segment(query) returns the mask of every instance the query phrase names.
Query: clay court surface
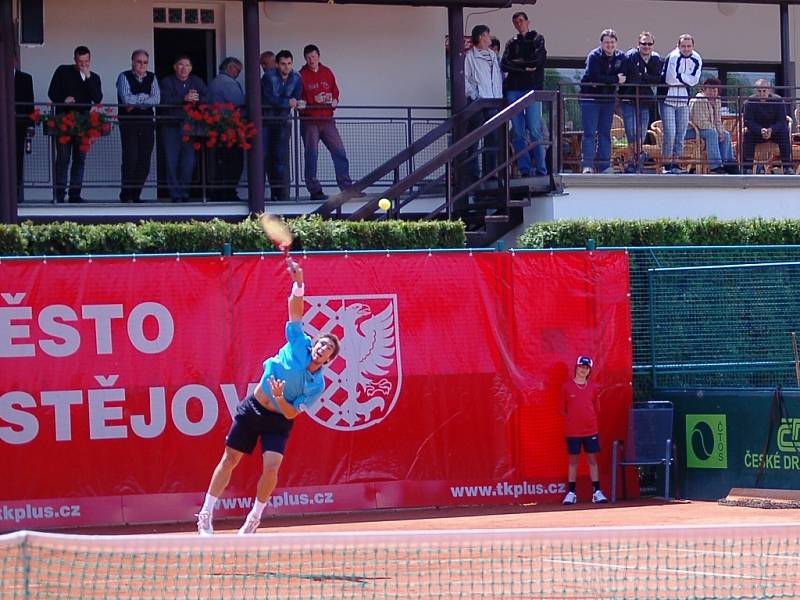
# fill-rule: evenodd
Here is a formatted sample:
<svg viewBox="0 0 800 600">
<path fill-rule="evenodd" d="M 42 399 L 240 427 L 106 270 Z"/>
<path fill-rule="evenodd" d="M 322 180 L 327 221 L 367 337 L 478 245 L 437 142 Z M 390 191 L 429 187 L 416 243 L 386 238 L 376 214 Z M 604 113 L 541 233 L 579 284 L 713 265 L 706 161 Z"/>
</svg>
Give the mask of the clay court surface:
<svg viewBox="0 0 800 600">
<path fill-rule="evenodd" d="M 29 539 L 26 546 L 11 550 L 26 567 L 6 570 L 0 598 L 305 598 L 549 598 L 798 598 L 800 587 L 800 509 L 772 510 L 719 505 L 715 502 L 641 500 L 614 505 L 532 506 L 431 509 L 267 518 L 256 536 L 216 535 L 209 539 L 197 536 L 193 523 L 74 530 L 65 533 L 117 535 L 121 538 Z M 234 534 L 242 519 L 215 522 L 217 534 Z"/>
<path fill-rule="evenodd" d="M 800 524 L 800 509 L 785 509 L 773 510 L 719 505 L 716 501 L 665 501 L 645 499 L 638 501 L 627 501 L 614 504 L 596 505 L 586 502 L 568 508 L 553 504 L 539 505 L 392 510 L 320 515 L 264 517 L 259 533 L 278 532 L 351 531 L 444 530 L 530 528 L 595 527 L 670 525 L 678 526 L 699 525 L 786 523 Z M 195 523 L 147 525 L 106 528 L 89 528 L 60 530 L 65 533 L 120 535 L 124 534 L 179 533 L 196 534 Z M 236 533 L 245 515 L 240 518 L 215 521 L 216 533 Z"/>
</svg>

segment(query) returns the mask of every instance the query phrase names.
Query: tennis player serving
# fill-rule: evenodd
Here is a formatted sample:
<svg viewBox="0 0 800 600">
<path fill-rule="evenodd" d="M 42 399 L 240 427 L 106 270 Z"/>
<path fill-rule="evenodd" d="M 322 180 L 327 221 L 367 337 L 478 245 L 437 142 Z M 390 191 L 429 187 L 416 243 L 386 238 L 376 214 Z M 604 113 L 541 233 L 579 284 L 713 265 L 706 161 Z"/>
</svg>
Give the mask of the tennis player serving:
<svg viewBox="0 0 800 600">
<path fill-rule="evenodd" d="M 231 474 L 245 453 L 251 454 L 260 437 L 262 450 L 262 472 L 258 482 L 254 504 L 243 525 L 239 530 L 239 535 L 256 533 L 264 509 L 277 481 L 277 477 L 294 418 L 312 406 L 320 397 L 324 388 L 323 367 L 335 358 L 339 351 L 339 339 L 332 333 L 322 333 L 314 341 L 302 331 L 302 319 L 304 308 L 304 282 L 303 269 L 289 256 L 286 261 L 293 283 L 288 302 L 288 320 L 285 330 L 287 343 L 273 356 L 265 361 L 263 375 L 255 391 L 238 405 L 231 429 L 227 436 L 225 450 L 213 473 L 203 506 L 196 517 L 199 535 L 213 535 L 213 512 L 217 499 L 222 495 L 230 480 Z"/>
</svg>

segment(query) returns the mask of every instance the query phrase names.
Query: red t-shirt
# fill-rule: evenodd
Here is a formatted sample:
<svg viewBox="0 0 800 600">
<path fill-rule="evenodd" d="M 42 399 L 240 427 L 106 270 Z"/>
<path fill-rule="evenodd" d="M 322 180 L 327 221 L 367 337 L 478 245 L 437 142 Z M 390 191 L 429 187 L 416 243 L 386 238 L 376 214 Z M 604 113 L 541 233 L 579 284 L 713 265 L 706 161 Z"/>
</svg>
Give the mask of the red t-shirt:
<svg viewBox="0 0 800 600">
<path fill-rule="evenodd" d="M 333 115 L 333 109 L 329 106 L 320 106 L 316 101 L 315 97 L 319 94 L 330 94 L 332 99 L 339 100 L 339 91 L 334 74 L 331 70 L 320 63 L 318 69 L 315 73 L 306 64 L 299 71 L 303 85 L 303 98 L 307 104 L 306 110 L 302 111 L 302 116 L 311 118 L 330 119 Z"/>
<path fill-rule="evenodd" d="M 562 411 L 565 416 L 565 437 L 583 437 L 597 435 L 599 430 L 597 417 L 598 411 L 597 390 L 594 384 L 590 381 L 584 386 L 579 386 L 572 379 L 563 386 L 561 394 L 562 402 Z"/>
</svg>

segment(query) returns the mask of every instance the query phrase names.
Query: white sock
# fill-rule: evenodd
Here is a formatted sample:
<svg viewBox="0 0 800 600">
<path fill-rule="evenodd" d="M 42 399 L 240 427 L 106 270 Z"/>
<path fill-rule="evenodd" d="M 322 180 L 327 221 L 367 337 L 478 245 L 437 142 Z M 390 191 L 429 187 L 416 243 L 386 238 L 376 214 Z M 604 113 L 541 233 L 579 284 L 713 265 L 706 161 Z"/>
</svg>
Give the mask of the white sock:
<svg viewBox="0 0 800 600">
<path fill-rule="evenodd" d="M 254 504 L 249 514 L 258 518 L 261 519 L 264 510 L 267 505 L 267 502 L 261 502 L 256 498 L 254 500 Z"/>
<path fill-rule="evenodd" d="M 201 512 L 206 512 L 213 515 L 214 508 L 218 498 L 211 495 L 208 492 L 205 496 L 203 507 L 201 508 Z"/>
</svg>

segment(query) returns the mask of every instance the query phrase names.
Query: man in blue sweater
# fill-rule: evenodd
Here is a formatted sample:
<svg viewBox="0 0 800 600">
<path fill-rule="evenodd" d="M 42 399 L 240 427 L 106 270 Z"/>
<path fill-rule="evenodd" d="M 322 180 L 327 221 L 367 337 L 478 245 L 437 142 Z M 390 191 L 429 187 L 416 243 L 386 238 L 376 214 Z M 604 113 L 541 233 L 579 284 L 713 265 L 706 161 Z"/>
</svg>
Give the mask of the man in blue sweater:
<svg viewBox="0 0 800 600">
<path fill-rule="evenodd" d="M 291 110 L 297 108 L 302 99 L 303 89 L 302 80 L 299 74 L 293 70 L 293 57 L 290 51 L 282 50 L 275 55 L 276 69 L 265 70 L 261 81 L 262 95 L 262 103 L 264 107 L 266 147 L 266 163 L 271 192 L 272 202 L 287 201 L 289 193 L 289 138 Z"/>
</svg>

